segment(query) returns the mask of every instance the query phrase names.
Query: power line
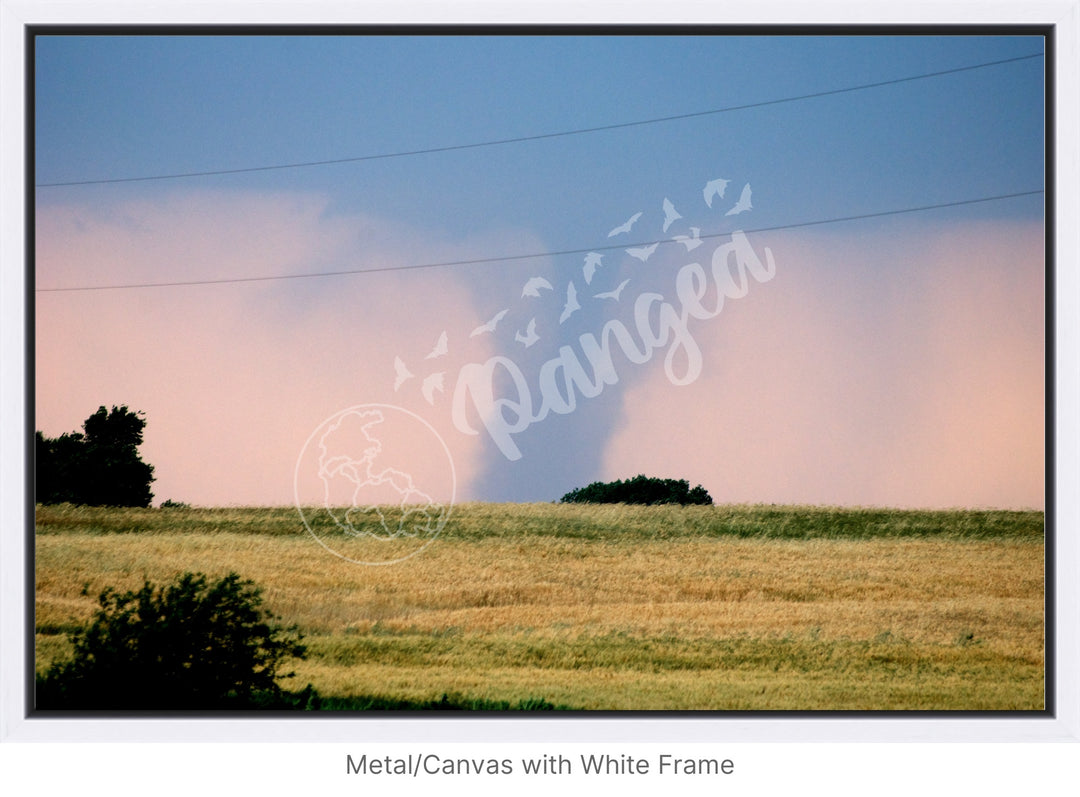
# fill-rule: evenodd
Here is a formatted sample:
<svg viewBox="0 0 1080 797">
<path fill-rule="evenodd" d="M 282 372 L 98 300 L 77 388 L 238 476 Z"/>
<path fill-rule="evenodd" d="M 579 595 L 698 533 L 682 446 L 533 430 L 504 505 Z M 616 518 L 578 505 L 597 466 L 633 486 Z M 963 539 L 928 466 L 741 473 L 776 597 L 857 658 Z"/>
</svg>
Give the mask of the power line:
<svg viewBox="0 0 1080 797">
<path fill-rule="evenodd" d="M 34 292 L 45 293 L 195 286 L 263 282 L 279 280 L 331 277 L 484 264 L 599 252 L 649 245 L 653 243 L 678 243 L 673 239 L 664 239 L 657 241 L 643 241 L 546 252 L 515 254 L 472 259 L 408 265 L 295 274 L 185 281 L 48 288 L 39 288 Z M 1043 194 L 1043 189 L 1042 189 L 891 210 L 743 230 L 744 234 L 787 230 L 941 209 Z M 730 232 L 699 235 L 702 240 L 728 236 Z"/>
<path fill-rule="evenodd" d="M 36 184 L 35 188 L 66 187 L 216 176 L 340 164 L 432 154 L 550 139 L 676 121 L 854 92 L 949 75 L 1042 57 L 1042 52 L 916 75 L 806 94 L 689 113 L 555 132 L 463 144 L 334 159 L 227 169 L 186 172 L 156 175 Z"/>
</svg>

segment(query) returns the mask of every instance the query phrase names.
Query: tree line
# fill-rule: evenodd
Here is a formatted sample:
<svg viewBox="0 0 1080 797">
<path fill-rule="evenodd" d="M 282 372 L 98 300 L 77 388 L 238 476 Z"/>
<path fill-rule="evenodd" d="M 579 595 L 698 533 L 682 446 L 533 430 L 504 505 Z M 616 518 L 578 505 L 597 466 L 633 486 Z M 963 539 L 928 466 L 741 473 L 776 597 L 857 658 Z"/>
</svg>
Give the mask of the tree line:
<svg viewBox="0 0 1080 797">
<path fill-rule="evenodd" d="M 48 438 L 39 430 L 35 437 L 35 482 L 36 502 L 44 504 L 69 503 L 96 506 L 120 506 L 149 507 L 153 497 L 150 486 L 154 479 L 153 466 L 142 461 L 137 449 L 143 443 L 143 433 L 146 423 L 143 413 L 130 411 L 127 406 L 113 407 L 109 410 L 102 406 L 83 423 L 82 432 L 65 433 L 56 438 Z"/>
<path fill-rule="evenodd" d="M 702 485 L 698 485 L 691 489 L 687 480 L 664 479 L 639 475 L 633 478 L 605 483 L 597 481 L 584 487 L 575 489 L 567 493 L 560 499 L 560 503 L 618 503 L 651 505 L 664 504 L 693 505 L 711 505 L 714 501 Z"/>
</svg>

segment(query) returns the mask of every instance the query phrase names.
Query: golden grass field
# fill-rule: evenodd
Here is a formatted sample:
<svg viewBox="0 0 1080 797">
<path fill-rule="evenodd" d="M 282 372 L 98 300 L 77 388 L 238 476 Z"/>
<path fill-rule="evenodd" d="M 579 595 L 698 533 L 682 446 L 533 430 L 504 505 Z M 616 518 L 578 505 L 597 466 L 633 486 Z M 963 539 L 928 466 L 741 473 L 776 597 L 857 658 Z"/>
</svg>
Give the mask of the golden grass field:
<svg viewBox="0 0 1080 797">
<path fill-rule="evenodd" d="M 1044 537 L 1042 512 L 931 512 L 783 507 L 650 507 L 561 505 L 464 504 L 455 507 L 443 534 L 421 553 L 393 566 L 362 566 L 331 555 L 305 530 L 295 509 L 100 509 L 38 506 L 36 544 L 36 647 L 38 672 L 71 651 L 65 634 L 90 618 L 103 588 L 129 589 L 169 581 L 186 570 L 219 576 L 233 570 L 263 587 L 267 608 L 303 632 L 309 652 L 287 689 L 312 684 L 322 695 L 434 699 L 445 693 L 512 702 L 533 698 L 584 710 L 1042 710 L 1044 706 Z"/>
</svg>

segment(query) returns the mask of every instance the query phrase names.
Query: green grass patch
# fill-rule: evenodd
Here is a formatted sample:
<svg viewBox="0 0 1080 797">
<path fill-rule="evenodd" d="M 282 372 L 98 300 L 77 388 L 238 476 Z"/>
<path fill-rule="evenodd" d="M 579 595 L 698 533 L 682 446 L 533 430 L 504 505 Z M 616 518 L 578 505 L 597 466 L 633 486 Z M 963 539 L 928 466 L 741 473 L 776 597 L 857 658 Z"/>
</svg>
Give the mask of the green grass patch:
<svg viewBox="0 0 1080 797">
<path fill-rule="evenodd" d="M 516 701 L 473 698 L 464 695 L 443 693 L 438 699 L 408 699 L 379 696 L 331 697 L 321 698 L 311 710 L 334 711 L 437 711 L 474 711 L 507 712 L 572 711 L 574 707 L 554 704 L 541 698 L 528 698 Z"/>
<path fill-rule="evenodd" d="M 1017 668 L 1029 667 L 1041 676 L 1042 656 L 972 649 L 971 645 L 960 641 L 945 645 L 918 644 L 883 633 L 872 639 L 825 641 L 787 636 L 776 638 L 688 638 L 675 636 L 643 637 L 621 633 L 564 637 L 541 637 L 531 634 L 503 635 L 479 634 L 436 635 L 419 632 L 318 636 L 305 639 L 313 659 L 331 666 L 348 668 L 371 662 L 403 668 L 427 668 L 450 666 L 460 669 L 483 668 L 496 661 L 502 667 L 567 670 L 615 670 L 644 672 L 721 670 L 738 672 L 765 671 L 804 674 L 827 670 L 856 677 L 872 670 L 896 670 L 941 675 L 955 672 L 959 666 L 978 670 L 1001 665 Z"/>
<path fill-rule="evenodd" d="M 1039 511 L 999 510 L 915 510 L 797 506 L 730 505 L 712 506 L 657 506 L 463 503 L 454 507 L 443 536 L 469 540 L 550 537 L 593 542 L 727 537 L 780 540 L 918 538 L 1042 540 L 1044 533 L 1044 514 Z M 307 534 L 295 507 L 250 508 L 128 508 L 86 507 L 63 504 L 37 507 L 36 528 L 39 534 L 78 532 L 93 534 L 227 533 L 269 535 Z M 336 531 L 324 512 L 319 514 L 324 527 L 315 529 L 319 533 Z"/>
</svg>

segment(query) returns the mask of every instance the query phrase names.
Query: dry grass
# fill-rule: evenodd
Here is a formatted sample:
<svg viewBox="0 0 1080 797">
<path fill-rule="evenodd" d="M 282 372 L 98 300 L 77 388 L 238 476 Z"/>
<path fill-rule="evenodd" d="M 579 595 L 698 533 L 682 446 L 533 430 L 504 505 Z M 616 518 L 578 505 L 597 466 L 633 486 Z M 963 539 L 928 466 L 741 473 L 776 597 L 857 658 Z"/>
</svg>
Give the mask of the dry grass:
<svg viewBox="0 0 1080 797">
<path fill-rule="evenodd" d="M 305 632 L 312 656 L 297 665 L 298 685 L 309 682 L 326 695 L 376 694 L 425 700 L 452 691 L 473 697 L 514 701 L 534 697 L 588 709 L 1043 709 L 1043 549 L 1041 513 L 921 513 L 764 507 L 673 508 L 476 505 L 459 506 L 442 536 L 422 553 L 394 566 L 365 567 L 332 556 L 306 533 L 292 510 L 138 510 L 39 509 L 37 548 L 38 667 L 65 653 L 62 633 L 89 618 L 100 590 L 169 580 L 183 571 L 236 572 L 263 585 L 269 609 Z"/>
</svg>

